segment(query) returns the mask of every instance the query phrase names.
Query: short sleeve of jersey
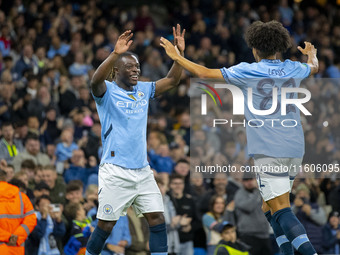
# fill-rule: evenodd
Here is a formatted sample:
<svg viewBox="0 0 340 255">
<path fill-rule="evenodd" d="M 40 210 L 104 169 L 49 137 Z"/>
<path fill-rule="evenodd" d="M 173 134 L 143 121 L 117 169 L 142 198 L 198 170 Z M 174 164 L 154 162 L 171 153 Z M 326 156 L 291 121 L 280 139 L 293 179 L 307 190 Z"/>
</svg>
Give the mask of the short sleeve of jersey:
<svg viewBox="0 0 340 255">
<path fill-rule="evenodd" d="M 300 63 L 302 62 L 295 61 L 295 67 L 294 76 L 297 78 L 306 78 L 310 75 L 311 71 L 311 69 L 309 65 L 305 63 Z"/>
<path fill-rule="evenodd" d="M 246 84 L 245 78 L 247 77 L 247 73 L 249 69 L 249 64 L 244 62 L 243 62 L 239 64 L 231 67 L 230 68 L 226 68 L 224 67 L 220 69 L 223 76 L 226 82 L 230 84 L 239 85 L 239 86 L 242 85 Z"/>
<path fill-rule="evenodd" d="M 92 89 L 91 92 L 91 93 L 95 101 L 98 105 L 102 105 L 107 101 L 107 97 L 108 98 L 110 93 L 108 92 L 112 89 L 112 85 L 109 81 L 105 80 L 106 88 L 106 90 L 103 96 L 101 97 L 97 97 L 92 93 Z"/>
</svg>

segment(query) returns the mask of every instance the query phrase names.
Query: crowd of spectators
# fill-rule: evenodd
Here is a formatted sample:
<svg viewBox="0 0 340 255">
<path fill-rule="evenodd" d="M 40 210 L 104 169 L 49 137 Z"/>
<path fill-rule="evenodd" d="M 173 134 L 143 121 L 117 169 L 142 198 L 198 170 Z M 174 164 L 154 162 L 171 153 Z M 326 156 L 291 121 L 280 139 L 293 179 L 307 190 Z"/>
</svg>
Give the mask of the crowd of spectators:
<svg viewBox="0 0 340 255">
<path fill-rule="evenodd" d="M 159 45 L 161 36 L 172 39 L 172 26 L 178 23 L 187 30 L 185 57 L 211 68 L 229 67 L 242 61 L 253 62 L 253 57 L 243 38 L 243 34 L 248 25 L 256 20 L 269 21 L 273 19 L 281 21 L 291 34 L 292 48 L 280 57 L 305 62 L 306 58 L 298 52 L 297 47 L 305 41 L 311 41 L 318 50 L 320 71 L 314 78 L 303 83 L 312 92 L 312 98 L 306 105 L 312 116 L 302 117 L 306 143 L 305 164 L 340 164 L 340 89 L 336 79 L 340 77 L 340 9 L 336 1 L 306 1 L 214 0 L 152 1 L 147 6 L 137 1 L 124 1 L 123 8 L 114 1 L 96 0 L 77 0 L 33 1 L 16 0 L 12 1 L 0 1 L 0 123 L 1 131 L 0 150 L 1 168 L 7 172 L 7 181 L 16 185 L 27 194 L 35 208 L 38 222 L 25 244 L 27 254 L 83 254 L 86 243 L 96 223 L 98 168 L 102 152 L 101 139 L 101 127 L 93 98 L 90 93 L 89 83 L 95 70 L 112 51 L 118 37 L 123 30 L 131 29 L 135 35 L 130 50 L 138 54 L 141 65 L 141 80 L 157 80 L 165 76 L 172 63 Z M 183 71 L 180 85 L 175 89 L 150 102 L 147 139 L 149 161 L 163 196 L 170 254 L 211 254 L 222 237 L 216 226 L 225 218 L 235 226 L 240 240 L 250 246 L 251 255 L 279 253 L 272 239 L 272 233 L 260 209 L 261 199 L 253 176 L 242 177 L 242 173 L 218 174 L 212 179 L 190 170 L 190 165 L 232 165 L 238 168 L 251 163 L 246 151 L 246 137 L 244 128 L 221 127 L 218 132 L 211 132 L 206 124 L 190 118 L 190 76 Z M 339 214 L 340 208 L 340 181 L 332 174 L 300 173 L 294 185 L 291 200 L 294 212 L 304 225 L 312 243 L 320 254 L 339 254 L 340 236 Z M 127 216 L 120 219 L 107 242 L 103 254 L 148 254 L 148 230 L 146 220 L 138 218 L 130 208 Z M 224 94 L 222 100 L 227 103 L 218 111 L 209 104 L 209 112 L 231 116 L 232 102 L 230 94 Z M 191 110 L 201 108 L 193 104 Z"/>
</svg>

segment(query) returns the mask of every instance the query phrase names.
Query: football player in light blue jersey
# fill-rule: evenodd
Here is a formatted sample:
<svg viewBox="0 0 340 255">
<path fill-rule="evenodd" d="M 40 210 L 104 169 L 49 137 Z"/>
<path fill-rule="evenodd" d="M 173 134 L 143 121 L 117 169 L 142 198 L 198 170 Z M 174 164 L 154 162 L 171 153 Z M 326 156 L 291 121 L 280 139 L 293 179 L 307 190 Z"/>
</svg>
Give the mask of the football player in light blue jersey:
<svg viewBox="0 0 340 255">
<path fill-rule="evenodd" d="M 305 48 L 297 47 L 303 54 L 308 56 L 307 64 L 288 60 L 282 62 L 277 58 L 277 54 L 285 52 L 290 46 L 290 34 L 277 20 L 265 23 L 258 21 L 249 26 L 245 34 L 245 38 L 248 45 L 252 50 L 256 63 L 241 63 L 230 68 L 212 69 L 191 62 L 178 54 L 170 42 L 161 37 L 161 44 L 171 58 L 193 74 L 201 78 L 225 79 L 227 83 L 235 85 L 245 93 L 250 86 L 253 92 L 253 105 L 255 109 L 268 110 L 271 102 L 273 87 L 276 86 L 279 90 L 279 96 L 283 87 L 298 87 L 301 80 L 318 72 L 318 61 L 316 55 L 317 51 L 311 43 L 305 41 Z M 313 255 L 317 253 L 307 237 L 305 229 L 290 209 L 289 194 L 293 180 L 296 174 L 289 171 L 277 172 L 275 179 L 271 176 L 276 174 L 261 171 L 257 175 L 257 180 L 264 202 L 262 208 L 275 233 L 276 240 L 282 252 L 286 255 L 294 255 L 293 247 L 304 255 Z M 262 128 L 247 127 L 248 153 L 254 157 L 254 164 L 259 167 L 266 166 L 276 167 L 283 166 L 296 166 L 291 169 L 299 169 L 304 152 L 304 141 L 303 132 L 300 121 L 300 112 L 294 105 L 287 105 L 295 109 L 288 109 L 286 118 L 296 120 L 296 127 L 288 128 L 273 126 Z M 253 114 L 248 107 L 245 103 L 245 119 L 256 119 L 265 120 L 267 116 Z M 270 117 L 282 119 L 280 112 L 274 112 Z M 297 98 L 297 93 L 289 93 L 293 98 Z M 267 85 L 272 86 L 269 90 Z"/>
<path fill-rule="evenodd" d="M 129 29 L 119 37 L 114 50 L 106 60 L 98 68 L 91 79 L 91 91 L 95 100 L 102 128 L 102 135 L 103 153 L 99 168 L 98 189 L 99 187 L 98 198 L 99 203 L 97 215 L 98 224 L 88 241 L 86 255 L 99 255 L 116 222 L 121 215 L 125 215 L 128 208 L 132 205 L 137 216 L 145 215 L 150 227 L 150 239 L 149 246 L 152 255 L 163 255 L 168 254 L 166 227 L 163 214 L 163 206 L 162 197 L 147 160 L 146 131 L 149 100 L 178 85 L 183 68 L 175 62 L 166 77 L 155 82 L 139 82 L 140 66 L 137 56 L 127 51 L 132 43 L 132 34 Z M 182 31 L 178 24 L 177 29 L 173 28 L 175 46 L 179 54 L 183 54 L 185 47 L 184 35 L 186 30 Z M 113 82 L 107 80 L 108 76 L 113 76 Z"/>
</svg>

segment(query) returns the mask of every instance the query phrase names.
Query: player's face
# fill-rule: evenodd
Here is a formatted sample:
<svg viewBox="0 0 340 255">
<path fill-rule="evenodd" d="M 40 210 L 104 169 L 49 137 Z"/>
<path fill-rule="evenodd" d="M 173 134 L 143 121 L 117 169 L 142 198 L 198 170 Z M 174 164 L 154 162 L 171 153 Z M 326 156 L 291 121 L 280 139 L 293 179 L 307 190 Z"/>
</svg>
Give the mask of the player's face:
<svg viewBox="0 0 340 255">
<path fill-rule="evenodd" d="M 121 61 L 120 65 L 118 69 L 118 73 L 119 77 L 124 84 L 128 86 L 135 86 L 137 83 L 139 78 L 140 72 L 140 65 L 138 60 L 135 56 L 129 55 L 131 56 L 126 56 L 121 59 Z"/>
</svg>

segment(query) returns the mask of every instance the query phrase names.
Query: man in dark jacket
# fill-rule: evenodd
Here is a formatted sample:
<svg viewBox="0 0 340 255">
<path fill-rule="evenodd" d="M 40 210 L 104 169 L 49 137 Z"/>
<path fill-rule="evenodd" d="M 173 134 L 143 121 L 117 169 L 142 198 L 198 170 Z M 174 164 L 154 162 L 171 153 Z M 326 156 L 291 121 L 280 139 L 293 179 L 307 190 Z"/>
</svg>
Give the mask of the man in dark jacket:
<svg viewBox="0 0 340 255">
<path fill-rule="evenodd" d="M 293 206 L 292 205 L 292 210 L 296 215 L 305 228 L 310 241 L 313 245 L 318 254 L 323 253 L 322 242 L 322 226 L 326 224 L 327 220 L 325 212 L 322 207 L 321 207 L 316 203 L 312 203 L 310 200 L 310 192 L 307 186 L 302 183 L 297 187 L 296 191 L 296 195 Z"/>
<path fill-rule="evenodd" d="M 324 226 L 322 231 L 323 241 L 322 241 L 325 255 L 326 254 L 340 254 L 340 226 L 339 221 L 340 221 L 338 212 L 334 211 L 329 216 L 328 223 Z"/>
</svg>

